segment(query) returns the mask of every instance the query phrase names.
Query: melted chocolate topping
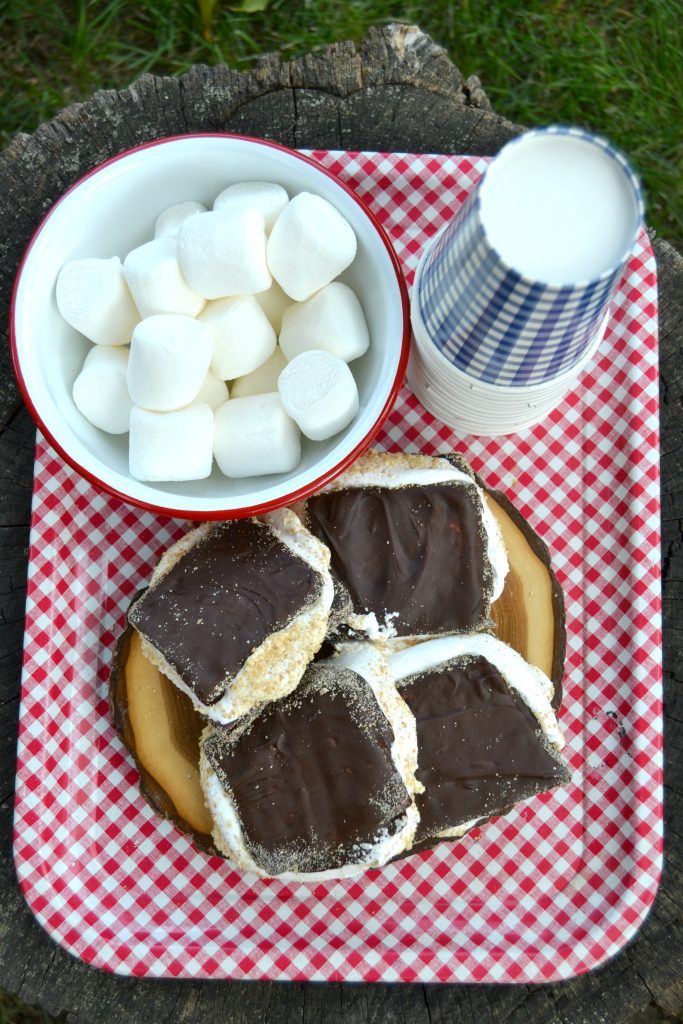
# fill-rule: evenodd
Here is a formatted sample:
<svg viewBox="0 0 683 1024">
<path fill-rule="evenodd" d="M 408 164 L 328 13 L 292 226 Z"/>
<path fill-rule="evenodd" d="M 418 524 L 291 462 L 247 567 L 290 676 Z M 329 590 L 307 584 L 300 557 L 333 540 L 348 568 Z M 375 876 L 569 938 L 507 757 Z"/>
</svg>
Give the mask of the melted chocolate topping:
<svg viewBox="0 0 683 1024">
<path fill-rule="evenodd" d="M 367 859 L 367 844 L 374 844 L 382 828 L 392 835 L 402 826 L 402 816 L 411 799 L 392 760 L 390 748 L 395 736 L 365 679 L 349 669 L 318 665 L 310 667 L 297 691 L 268 705 L 228 733 L 217 726 L 203 743 L 206 757 L 234 802 L 246 845 L 255 861 L 272 874 L 325 870 Z"/>
<path fill-rule="evenodd" d="M 307 500 L 310 530 L 331 549 L 333 571 L 349 590 L 355 613 L 375 612 L 381 623 L 390 615 L 389 622 L 399 636 L 422 635 L 469 631 L 481 628 L 488 616 L 491 587 L 491 570 L 487 555 L 481 510 L 473 484 L 440 484 L 395 488 L 363 488 L 326 492 Z"/>
<path fill-rule="evenodd" d="M 159 651 L 203 704 L 212 705 L 222 697 L 228 680 L 235 676 L 251 653 L 270 635 L 286 626 L 302 608 L 312 602 L 320 591 L 321 577 L 315 570 L 280 541 L 266 524 L 254 519 L 243 519 L 220 524 L 186 553 L 157 584 L 149 588 L 129 611 L 128 620 Z"/>
<path fill-rule="evenodd" d="M 418 778 L 425 786 L 425 792 L 415 798 L 421 815 L 415 843 L 470 820 L 502 813 L 519 801 L 569 781 L 568 768 L 546 748 L 538 721 L 517 691 L 509 687 L 496 667 L 480 656 L 460 659 L 397 683 L 399 691 L 416 718 L 418 739 Z"/>
</svg>

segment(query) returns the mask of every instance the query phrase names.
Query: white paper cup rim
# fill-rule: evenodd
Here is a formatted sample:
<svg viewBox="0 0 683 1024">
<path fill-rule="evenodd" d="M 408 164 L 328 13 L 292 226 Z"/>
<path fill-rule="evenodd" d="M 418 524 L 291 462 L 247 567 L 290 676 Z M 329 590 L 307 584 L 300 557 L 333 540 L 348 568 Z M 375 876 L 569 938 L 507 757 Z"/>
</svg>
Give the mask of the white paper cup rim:
<svg viewBox="0 0 683 1024">
<path fill-rule="evenodd" d="M 624 154 L 604 137 L 573 127 L 559 124 L 529 130 L 522 133 L 505 144 L 499 155 L 530 143 L 539 138 L 553 136 L 559 139 L 568 139 L 594 146 L 618 164 L 630 186 L 632 193 L 635 225 L 633 238 L 625 248 L 620 257 L 616 258 L 605 270 L 595 276 L 574 281 L 569 284 L 555 284 L 545 281 L 541 278 L 529 276 L 508 262 L 489 239 L 488 244 L 502 266 L 511 273 L 517 276 L 520 282 L 541 284 L 549 292 L 560 292 L 569 288 L 578 289 L 606 280 L 628 261 L 636 237 L 643 224 L 645 211 L 643 194 L 639 178 Z M 484 170 L 475 187 L 473 202 L 481 217 L 481 189 L 486 187 L 487 175 L 494 163 L 492 159 Z"/>
<path fill-rule="evenodd" d="M 420 380 L 419 369 L 411 362 L 408 373 L 408 381 L 423 406 L 444 423 L 457 431 L 477 436 L 499 436 L 508 435 L 530 427 L 546 418 L 570 390 L 571 386 L 566 387 L 561 395 L 532 408 L 508 410 L 502 414 L 499 410 L 497 415 L 488 414 L 484 415 L 468 407 L 465 412 L 462 405 L 454 407 L 444 403 L 427 384 Z"/>
</svg>

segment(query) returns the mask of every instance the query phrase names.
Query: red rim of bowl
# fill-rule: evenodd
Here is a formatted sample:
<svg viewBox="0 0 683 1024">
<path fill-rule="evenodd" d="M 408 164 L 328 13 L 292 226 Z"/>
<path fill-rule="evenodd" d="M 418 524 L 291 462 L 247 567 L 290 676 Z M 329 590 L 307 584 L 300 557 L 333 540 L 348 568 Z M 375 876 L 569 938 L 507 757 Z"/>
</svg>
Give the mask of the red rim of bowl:
<svg viewBox="0 0 683 1024">
<path fill-rule="evenodd" d="M 211 132 L 169 136 L 144 143 L 126 150 L 97 165 L 71 185 L 50 208 L 33 233 L 20 262 L 12 292 L 10 311 L 10 344 L 14 370 L 23 400 L 32 418 L 50 444 L 69 465 L 92 484 L 127 504 L 164 515 L 195 520 L 222 520 L 242 518 L 266 513 L 304 499 L 319 490 L 342 473 L 369 447 L 383 425 L 395 403 L 406 373 L 411 335 L 408 291 L 398 258 L 386 233 L 375 215 L 353 190 L 330 171 L 311 158 L 278 143 L 235 133 Z M 332 180 L 350 196 L 372 223 L 386 250 L 395 273 L 400 294 L 403 318 L 403 332 L 399 359 L 395 377 L 385 402 L 373 426 L 358 444 L 331 469 L 306 485 L 280 498 L 243 508 L 207 511 L 176 508 L 156 504 L 135 498 L 120 491 L 80 465 L 63 447 L 46 427 L 30 396 L 22 372 L 18 353 L 15 324 L 16 298 L 25 263 L 40 234 L 56 208 L 71 192 L 104 168 L 135 152 L 176 141 L 191 138 L 225 138 L 245 141 L 284 152 L 309 165 Z"/>
</svg>

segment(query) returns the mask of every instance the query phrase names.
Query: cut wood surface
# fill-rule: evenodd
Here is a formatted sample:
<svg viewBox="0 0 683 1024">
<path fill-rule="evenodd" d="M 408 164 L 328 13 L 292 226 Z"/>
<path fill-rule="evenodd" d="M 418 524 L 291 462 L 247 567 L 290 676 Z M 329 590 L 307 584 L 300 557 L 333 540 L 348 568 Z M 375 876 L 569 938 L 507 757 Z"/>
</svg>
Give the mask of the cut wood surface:
<svg viewBox="0 0 683 1024">
<path fill-rule="evenodd" d="M 189 833 L 200 851 L 214 852 L 211 836 L 212 822 L 202 794 L 199 770 L 199 741 L 204 721 L 195 710 L 189 697 L 172 684 L 144 655 L 139 634 L 128 625 L 117 643 L 109 685 L 109 700 L 113 723 L 121 739 L 134 758 L 139 772 L 141 792 L 158 814 L 173 821 L 182 832 Z"/>
<path fill-rule="evenodd" d="M 549 553 L 545 545 L 504 494 L 494 492 L 487 494 L 487 502 L 500 528 L 508 554 L 509 571 L 502 594 L 492 607 L 492 616 L 495 623 L 495 634 L 519 652 L 527 661 L 541 669 L 554 683 L 553 708 L 561 708 L 566 640 L 564 601 L 563 594 L 551 566 Z"/>
<path fill-rule="evenodd" d="M 679 726 L 683 716 L 681 689 L 683 642 L 683 471 L 680 412 L 683 400 L 683 258 L 663 240 L 655 239 L 660 296 L 662 504 L 665 643 L 666 844 L 663 881 L 653 909 L 636 939 L 605 967 L 567 983 L 542 986 L 457 986 L 236 983 L 143 980 L 113 976 L 91 969 L 56 946 L 35 922 L 17 887 L 11 852 L 12 810 L 34 439 L 35 431 L 14 383 L 7 341 L 0 347 L 0 571 L 0 845 L 0 985 L 52 1013 L 67 1012 L 69 1021 L 92 1024 L 200 1021 L 242 1024 L 337 1021 L 352 1024 L 363 1022 L 537 1022 L 541 1024 L 646 1024 L 676 1015 L 683 1005 L 683 764 Z M 43 215 L 66 188 L 96 164 L 138 143 L 173 134 L 217 130 L 249 134 L 299 147 L 491 154 L 524 129 L 493 113 L 477 79 L 465 81 L 443 50 L 415 27 L 395 25 L 373 30 L 359 49 L 345 42 L 288 64 L 265 56 L 250 75 L 199 65 L 177 79 L 145 76 L 126 90 L 96 93 L 87 103 L 72 105 L 31 134 L 19 134 L 0 158 L 0 304 L 3 324 L 7 326 L 12 285 L 24 248 Z"/>
</svg>

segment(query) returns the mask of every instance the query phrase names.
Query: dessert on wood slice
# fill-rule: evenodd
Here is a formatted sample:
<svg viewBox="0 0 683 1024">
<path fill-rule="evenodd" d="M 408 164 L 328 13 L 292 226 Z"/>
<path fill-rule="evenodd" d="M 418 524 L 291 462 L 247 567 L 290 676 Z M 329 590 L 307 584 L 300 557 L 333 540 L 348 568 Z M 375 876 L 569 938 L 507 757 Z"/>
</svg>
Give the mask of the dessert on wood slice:
<svg viewBox="0 0 683 1024">
<path fill-rule="evenodd" d="M 544 673 L 527 663 L 516 651 L 487 633 L 444 637 L 407 647 L 386 657 L 370 643 L 350 644 L 339 656 L 311 665 L 297 691 L 252 713 L 231 728 L 209 724 L 201 739 L 201 780 L 214 823 L 214 844 L 232 863 L 255 874 L 289 880 L 314 880 L 348 877 L 442 842 L 461 838 L 476 825 L 507 812 L 531 797 L 571 782 L 571 771 L 560 755 L 564 740 L 550 702 L 554 686 Z"/>
<path fill-rule="evenodd" d="M 545 544 L 502 492 L 490 490 L 459 453 L 434 457 L 415 455 L 386 455 L 370 452 L 325 489 L 296 508 L 310 529 L 330 547 L 332 573 L 335 589 L 328 640 L 331 644 L 359 634 L 397 646 L 436 636 L 483 629 L 494 633 L 548 675 L 554 683 L 553 708 L 560 708 L 565 649 L 564 602 Z"/>
<path fill-rule="evenodd" d="M 174 820 L 180 828 L 191 833 L 198 848 L 215 852 L 211 821 L 201 790 L 199 770 L 199 735 L 206 722 L 187 697 L 146 657 L 142 641 L 129 624 L 118 644 L 110 690 L 114 724 L 135 758 L 140 771 L 142 792 L 159 813 Z M 508 552 L 509 568 L 501 595 L 491 604 L 489 629 L 552 679 L 554 686 L 552 704 L 556 711 L 561 701 L 565 636 L 562 594 L 551 568 L 547 547 L 502 493 L 485 490 L 481 480 L 477 480 L 492 518 L 498 522 Z M 349 613 L 349 596 L 336 579 L 335 595 L 328 614 L 333 627 Z M 471 472 L 462 458 L 455 456 L 449 458 L 464 473 Z M 334 646 L 327 644 L 317 657 L 334 654 Z M 181 770 L 169 770 L 170 762 L 183 766 Z"/>
<path fill-rule="evenodd" d="M 330 548 L 332 573 L 337 587 L 348 593 L 348 610 L 341 627 L 372 639 L 395 639 L 400 643 L 491 627 L 491 605 L 501 594 L 508 569 L 506 553 L 495 518 L 490 513 L 482 491 L 465 462 L 456 466 L 446 458 L 369 452 L 357 460 L 351 468 L 298 508 L 307 527 Z"/>
<path fill-rule="evenodd" d="M 353 645 L 340 657 L 311 664 L 296 692 L 253 711 L 230 728 L 211 723 L 202 734 L 200 769 L 204 791 L 214 822 L 214 843 L 233 864 L 260 876 L 296 880 L 317 880 L 347 877 L 381 866 L 410 848 L 418 821 L 414 795 L 421 786 L 416 782 L 417 744 L 414 718 L 391 681 L 385 656 L 369 643 Z"/>
<path fill-rule="evenodd" d="M 256 518 L 206 524 L 190 532 L 167 551 L 156 568 L 149 587 L 129 607 L 128 621 L 142 637 L 142 651 L 191 700 L 197 709 L 212 720 L 227 723 L 248 712 L 254 705 L 283 696 L 296 686 L 325 636 L 333 594 L 328 550 L 307 531 L 291 510 L 283 509 Z"/>
<path fill-rule="evenodd" d="M 570 782 L 571 772 L 559 753 L 565 743 L 550 702 L 554 686 L 543 672 L 527 663 L 515 650 L 489 634 L 483 633 L 442 638 L 411 646 L 389 656 L 390 674 L 416 720 L 418 749 L 417 779 L 425 788 L 416 798 L 420 819 L 415 838 L 416 848 L 428 848 L 440 841 L 457 839 L 488 818 L 506 813 L 521 801 Z"/>
<path fill-rule="evenodd" d="M 120 645 L 110 693 L 115 722 L 140 769 L 142 792 L 158 813 L 170 818 L 206 852 L 220 853 L 240 868 L 265 877 L 277 876 L 287 880 L 317 880 L 350 876 L 448 840 L 455 840 L 492 816 L 505 814 L 521 801 L 571 781 L 570 770 L 558 753 L 564 742 L 550 702 L 552 682 L 507 645 L 485 633 L 442 638 L 405 648 L 385 658 L 372 644 L 350 644 L 342 654 L 310 666 L 296 692 L 254 710 L 233 726 L 204 724 L 187 699 L 142 656 L 138 637 L 129 629 Z"/>
</svg>

